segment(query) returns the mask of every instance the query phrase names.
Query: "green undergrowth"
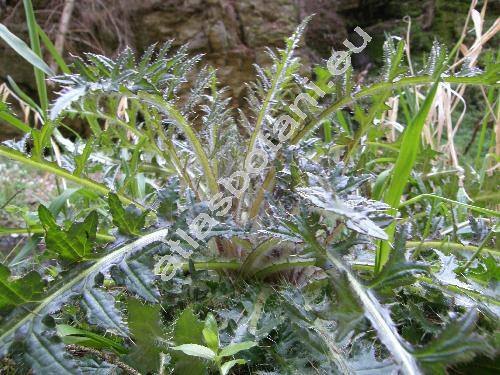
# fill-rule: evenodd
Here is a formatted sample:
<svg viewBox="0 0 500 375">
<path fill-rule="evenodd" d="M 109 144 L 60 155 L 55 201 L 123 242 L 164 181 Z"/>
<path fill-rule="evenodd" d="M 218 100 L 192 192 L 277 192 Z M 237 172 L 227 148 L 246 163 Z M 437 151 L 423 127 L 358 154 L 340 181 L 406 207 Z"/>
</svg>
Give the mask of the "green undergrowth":
<svg viewBox="0 0 500 375">
<path fill-rule="evenodd" d="M 68 374 L 98 373 L 107 374 L 445 374 L 469 370 L 494 373 L 498 350 L 498 235 L 498 157 L 488 124 L 494 116 L 486 117 L 483 134 L 477 137 L 473 159 L 456 158 L 446 128 L 440 128 L 441 110 L 449 110 L 453 121 L 459 108 L 442 98 L 453 89 L 493 91 L 470 117 L 487 107 L 498 108 L 499 64 L 491 59 L 465 60 L 454 72 L 449 69 L 460 50 L 434 43 L 424 64 L 410 67 L 403 39 L 389 37 L 384 45 L 384 68 L 376 79 L 360 86 L 351 67 L 337 77 L 324 66 L 315 66 L 315 84 L 304 83 L 300 61 L 295 52 L 308 21 L 301 24 L 280 50 L 269 52 L 273 65 L 256 68 L 257 80 L 247 86 L 248 106 L 235 111 L 213 68 L 202 66 L 202 56 L 190 56 L 184 46 L 175 52 L 168 43 L 151 47 L 142 57 L 127 49 L 114 59 L 88 53 L 67 67 L 35 22 L 29 0 L 25 0 L 31 48 L 2 26 L 0 37 L 33 65 L 38 85 L 38 99 L 16 94 L 40 121 L 27 125 L 10 111 L 9 103 L 1 103 L 2 119 L 25 133 L 23 137 L 0 144 L 0 158 L 44 172 L 58 182 L 54 194 L 36 207 L 23 207 L 22 221 L 0 227 L 0 235 L 26 238 L 3 258 L 0 268 L 0 365 L 3 373 Z M 93 133 L 88 139 L 64 137 L 60 132 L 71 118 L 85 121 Z M 41 58 L 41 43 L 55 58 L 63 74 L 56 76 Z M 304 117 L 291 106 L 301 92 L 316 104 L 298 103 Z M 57 99 L 49 103 L 47 91 L 58 90 Z M 249 164 L 260 171 L 249 173 Z"/>
</svg>

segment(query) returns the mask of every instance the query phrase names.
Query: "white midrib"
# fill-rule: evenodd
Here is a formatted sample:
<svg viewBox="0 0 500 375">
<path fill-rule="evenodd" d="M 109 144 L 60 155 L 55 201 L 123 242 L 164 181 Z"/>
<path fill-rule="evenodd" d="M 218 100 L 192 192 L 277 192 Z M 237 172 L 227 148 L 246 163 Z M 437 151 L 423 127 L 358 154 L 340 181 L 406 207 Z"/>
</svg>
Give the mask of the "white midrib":
<svg viewBox="0 0 500 375">
<path fill-rule="evenodd" d="M 349 269 L 340 261 L 334 257 L 328 254 L 329 260 L 334 264 L 336 268 L 345 273 L 352 288 L 361 302 L 368 318 L 376 330 L 382 343 L 388 348 L 393 355 L 405 374 L 410 375 L 420 375 L 421 373 L 414 358 L 403 346 L 398 336 L 399 336 L 386 321 L 379 311 L 382 308 L 378 302 L 370 296 L 369 292 L 362 286 Z"/>
</svg>

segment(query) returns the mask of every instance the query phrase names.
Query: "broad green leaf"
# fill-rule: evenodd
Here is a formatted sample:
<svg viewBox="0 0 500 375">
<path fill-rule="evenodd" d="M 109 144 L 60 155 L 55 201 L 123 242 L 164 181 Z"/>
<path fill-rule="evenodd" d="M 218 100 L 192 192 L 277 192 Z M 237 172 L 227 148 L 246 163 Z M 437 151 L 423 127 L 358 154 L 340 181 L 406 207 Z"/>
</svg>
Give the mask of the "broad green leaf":
<svg viewBox="0 0 500 375">
<path fill-rule="evenodd" d="M 108 196 L 108 202 L 113 219 L 113 223 L 118 227 L 119 231 L 123 234 L 134 236 L 139 235 L 145 224 L 146 215 L 150 212 L 147 210 L 141 213 L 140 210 L 130 206 L 125 209 L 122 204 L 118 196 L 111 192 Z"/>
<path fill-rule="evenodd" d="M 216 356 L 216 353 L 212 350 L 202 345 L 194 344 L 184 344 L 172 348 L 170 349 L 181 351 L 186 354 L 190 356 L 193 356 L 211 360 L 214 360 Z"/>
<path fill-rule="evenodd" d="M 249 350 L 250 349 L 258 345 L 256 342 L 252 341 L 246 341 L 244 342 L 231 344 L 225 347 L 220 351 L 219 356 L 220 357 L 224 357 L 231 356 L 241 351 Z"/>
<path fill-rule="evenodd" d="M 135 241 L 119 246 L 89 265 L 83 264 L 77 267 L 56 285 L 47 296 L 41 298 L 37 304 L 30 306 L 30 309 L 20 309 L 18 314 L 5 320 L 0 337 L 0 354 L 5 353 L 13 341 L 15 336 L 18 340 L 27 339 L 33 332 L 19 329 L 23 327 L 33 327 L 38 325 L 37 321 L 42 317 L 57 310 L 72 297 L 76 294 L 81 293 L 84 286 L 94 284 L 96 276 L 108 272 L 113 265 L 128 258 L 150 244 L 163 240 L 168 233 L 168 229 L 161 229 L 143 236 Z M 17 336 L 14 335 L 18 332 Z"/>
<path fill-rule="evenodd" d="M 186 308 L 181 314 L 177 320 L 174 329 L 174 341 L 177 345 L 193 343 L 203 345 L 203 336 L 202 332 L 205 324 L 202 322 L 195 316 L 190 308 Z M 202 360 L 188 356 L 181 352 L 173 352 L 172 356 L 175 362 L 175 372 L 179 374 L 190 373 L 196 374 L 201 373 L 205 370 L 206 366 Z"/>
<path fill-rule="evenodd" d="M 6 26 L 0 23 L 0 37 L 13 49 L 22 57 L 28 62 L 35 67 L 39 69 L 45 73 L 50 76 L 54 74 L 53 73 L 49 66 L 39 57 L 35 54 L 27 44 L 19 38 L 10 32 Z"/>
<path fill-rule="evenodd" d="M 9 307 L 20 305 L 27 302 L 36 301 L 41 298 L 44 287 L 44 283 L 39 273 L 35 271 L 30 272 L 21 278 L 15 278 L 11 277 L 11 273 L 8 267 L 0 264 L 0 310 Z"/>
<path fill-rule="evenodd" d="M 49 211 L 55 215 L 57 215 L 65 205 L 68 200 L 72 197 L 78 193 L 79 193 L 83 190 L 82 189 L 74 188 L 69 188 L 65 190 L 61 193 L 61 194 L 54 199 L 52 201 L 49 207 L 48 206 Z"/>
<path fill-rule="evenodd" d="M 221 374 L 223 375 L 227 375 L 231 369 L 233 367 L 238 364 L 244 364 L 247 362 L 243 359 L 238 359 L 234 360 L 231 360 L 227 362 L 224 363 L 221 367 Z"/>
<path fill-rule="evenodd" d="M 217 322 L 213 314 L 209 313 L 206 318 L 204 328 L 202 332 L 207 346 L 215 352 L 218 352 L 219 346 L 219 334 L 218 329 Z"/>
<path fill-rule="evenodd" d="M 49 229 L 59 229 L 59 227 L 54 216 L 51 211 L 44 206 L 45 205 L 40 205 L 38 208 L 38 216 L 41 223 L 44 228 Z"/>
<path fill-rule="evenodd" d="M 181 314 L 177 320 L 175 325 L 174 332 L 174 340 L 176 344 L 198 343 L 202 344 L 203 337 L 202 332 L 204 328 L 204 323 L 199 320 L 193 313 L 191 309 L 186 308 Z"/>
<path fill-rule="evenodd" d="M 136 345 L 132 348 L 127 361 L 140 371 L 145 373 L 153 371 L 157 371 L 160 361 L 160 356 L 161 348 L 159 344 L 163 336 L 163 331 L 160 319 L 160 305 L 147 305 L 136 299 L 131 298 L 127 300 L 128 320 L 128 324 L 133 341 Z"/>
</svg>

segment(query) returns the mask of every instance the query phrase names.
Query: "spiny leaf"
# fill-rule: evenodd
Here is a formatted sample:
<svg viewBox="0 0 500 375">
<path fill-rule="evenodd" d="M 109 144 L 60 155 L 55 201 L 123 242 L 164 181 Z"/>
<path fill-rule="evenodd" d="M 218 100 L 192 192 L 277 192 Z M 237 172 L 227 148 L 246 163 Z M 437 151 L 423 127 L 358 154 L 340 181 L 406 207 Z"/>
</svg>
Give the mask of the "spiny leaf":
<svg viewBox="0 0 500 375">
<path fill-rule="evenodd" d="M 344 274 L 348 283 L 350 289 L 358 300 L 364 312 L 365 316 L 369 319 L 381 342 L 386 346 L 393 356 L 395 360 L 405 373 L 412 375 L 422 374 L 414 358 L 407 348 L 409 344 L 405 343 L 397 331 L 394 323 L 391 318 L 389 310 L 382 306 L 373 293 L 361 283 L 346 264 L 335 254 L 325 251 L 318 242 L 308 223 L 302 218 L 296 218 L 297 226 L 306 242 L 316 251 L 318 257 L 322 258 L 325 263 L 330 262 L 334 267 L 334 269 L 325 269 L 326 273 L 335 280 L 338 276 L 338 273 Z"/>
<path fill-rule="evenodd" d="M 128 261 L 124 260 L 112 268 L 111 273 L 114 280 L 120 285 L 125 285 L 129 291 L 141 297 L 145 300 L 155 304 L 160 296 L 158 290 L 154 284 L 155 276 L 151 268 L 143 264 L 138 260 L 132 260 Z"/>
<path fill-rule="evenodd" d="M 356 328 L 364 318 L 364 312 L 360 305 L 360 303 L 358 299 L 350 290 L 347 278 L 345 275 L 339 275 L 334 281 L 334 289 L 336 293 L 336 298 L 337 302 L 332 312 L 333 316 L 337 323 L 336 330 L 336 335 L 338 340 L 342 340 Z"/>
<path fill-rule="evenodd" d="M 159 344 L 163 336 L 162 332 L 162 328 L 160 324 L 160 305 L 146 305 L 136 299 L 130 298 L 127 303 L 128 317 L 128 325 L 135 345 L 127 359 L 139 370 L 145 373 L 158 370 L 159 365 L 161 348 Z"/>
<path fill-rule="evenodd" d="M 78 374 L 77 364 L 66 351 L 64 345 L 58 337 L 46 331 L 44 332 L 34 332 L 27 337 L 26 344 L 26 349 L 24 353 L 24 357 L 31 366 L 34 373 L 42 375 L 47 374 L 61 375 Z"/>
<path fill-rule="evenodd" d="M 202 332 L 204 328 L 204 324 L 194 315 L 191 309 L 186 308 L 179 317 L 176 322 L 174 330 L 174 340 L 176 344 L 198 343 L 202 343 Z"/>
<path fill-rule="evenodd" d="M 108 196 L 108 203 L 113 219 L 113 223 L 119 228 L 120 232 L 126 235 L 136 236 L 139 235 L 145 224 L 146 215 L 150 212 L 147 210 L 141 213 L 138 209 L 130 206 L 125 209 L 122 204 L 118 196 L 111 192 Z"/>
<path fill-rule="evenodd" d="M 394 247 L 387 262 L 379 273 L 371 280 L 370 285 L 371 288 L 385 289 L 392 289 L 412 282 L 413 278 L 411 277 L 416 273 L 424 273 L 428 271 L 428 267 L 426 265 L 407 261 L 405 256 L 406 248 L 406 232 L 405 228 L 399 228 L 395 235 Z"/>
<path fill-rule="evenodd" d="M 69 88 L 63 91 L 63 92 L 57 99 L 54 103 L 50 111 L 50 120 L 56 120 L 59 115 L 65 110 L 69 108 L 73 103 L 85 95 L 87 91 L 87 87 L 83 86 L 78 86 L 74 88 Z"/>
<path fill-rule="evenodd" d="M 67 275 L 59 284 L 55 285 L 50 294 L 41 299 L 36 306 L 27 309 L 19 308 L 17 313 L 5 320 L 0 336 L 0 355 L 4 355 L 13 341 L 16 332 L 19 332 L 16 339 L 21 340 L 25 337 L 28 338 L 31 333 L 28 329 L 36 323 L 39 317 L 56 311 L 70 298 L 81 293 L 85 285 L 93 285 L 96 276 L 107 271 L 116 263 L 133 255 L 150 244 L 163 240 L 169 231 L 166 229 L 162 229 L 155 232 L 145 235 L 131 243 L 120 246 L 96 261 L 86 268 L 82 269 L 83 265 Z"/>
<path fill-rule="evenodd" d="M 477 352 L 488 353 L 492 351 L 484 338 L 473 332 L 477 319 L 477 313 L 476 309 L 471 309 L 459 319 L 452 321 L 433 341 L 423 348 L 414 351 L 414 355 L 422 363 L 425 368 L 434 373 L 441 372 L 446 365 L 471 360 Z"/>
<path fill-rule="evenodd" d="M 107 330 L 109 330 L 119 335 L 127 337 L 128 335 L 128 331 L 127 327 L 123 321 L 120 312 L 115 307 L 115 300 L 112 295 L 97 288 L 85 288 L 83 295 L 82 304 L 86 307 L 88 320 L 91 324 L 95 324 Z"/>
<path fill-rule="evenodd" d="M 334 213 L 343 217 L 346 221 L 346 226 L 351 229 L 360 233 L 382 239 L 387 239 L 387 234 L 381 229 L 368 217 L 367 212 L 359 211 L 354 208 L 346 202 L 334 197 L 333 193 L 326 190 L 320 187 L 310 187 L 306 188 L 301 188 L 297 189 L 298 193 L 304 198 L 316 206 L 327 211 Z"/>
<path fill-rule="evenodd" d="M 45 230 L 45 241 L 49 251 L 67 261 L 76 262 L 93 258 L 92 252 L 96 238 L 97 227 L 98 223 L 98 216 L 96 211 L 92 211 L 82 222 L 73 223 L 68 231 L 62 229 L 57 225 L 54 217 L 50 211 L 41 204 L 39 207 L 39 217 Z"/>
<path fill-rule="evenodd" d="M 40 276 L 36 271 L 32 271 L 23 277 L 15 279 L 11 277 L 11 273 L 8 267 L 0 264 L 0 310 L 10 307 L 20 305 L 24 303 L 40 299 L 42 295 L 44 287 L 44 283 Z"/>
</svg>

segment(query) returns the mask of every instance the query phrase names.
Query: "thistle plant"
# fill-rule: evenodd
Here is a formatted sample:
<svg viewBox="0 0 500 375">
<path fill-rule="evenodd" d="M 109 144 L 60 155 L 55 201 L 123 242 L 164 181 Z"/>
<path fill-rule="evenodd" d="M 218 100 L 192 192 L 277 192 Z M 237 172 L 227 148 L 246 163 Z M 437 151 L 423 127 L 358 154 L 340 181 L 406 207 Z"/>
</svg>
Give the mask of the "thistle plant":
<svg viewBox="0 0 500 375">
<path fill-rule="evenodd" d="M 0 36 L 35 67 L 40 98 L 46 98 L 45 75 L 61 89 L 52 104 L 25 98 L 22 103 L 40 120 L 37 127 L 20 120 L 5 102 L 0 107 L 0 119 L 24 133 L 23 138 L 0 145 L 0 156 L 46 171 L 68 184 L 53 201 L 39 207 L 25 228 L 0 228 L 0 235 L 29 234 L 25 245 L 0 265 L 0 353 L 5 373 L 59 374 L 97 372 L 201 374 L 214 373 L 374 373 L 443 374 L 453 365 L 477 359 L 474 366 L 494 355 L 499 301 L 495 293 L 499 211 L 491 200 L 468 202 L 439 184 L 456 183 L 457 175 L 429 176 L 428 164 L 439 165 L 437 155 L 422 147 L 422 131 L 431 117 L 438 90 L 445 85 L 497 86 L 499 64 L 474 69 L 450 70 L 458 50 L 435 44 L 425 65 L 414 71 L 405 57 L 405 41 L 384 44 L 385 65 L 378 79 L 360 88 L 349 65 L 341 76 L 332 76 L 326 67 L 314 67 L 315 79 L 303 77 L 296 51 L 307 22 L 300 25 L 281 50 L 269 52 L 272 63 L 269 67 L 256 66 L 257 80 L 248 85 L 247 106 L 235 111 L 213 68 L 200 66 L 202 56 L 190 56 L 186 47 L 173 51 L 170 43 L 151 47 L 139 58 L 128 48 L 115 59 L 88 53 L 68 66 L 58 57 L 63 75 L 53 77 L 40 56 L 40 39 L 54 53 L 34 18 L 30 18 L 31 49 L 2 26 Z M 396 97 L 408 107 L 398 118 L 403 131 L 390 141 L 383 123 L 390 99 Z M 78 117 L 93 131 L 88 139 L 66 137 L 61 130 Z M 244 175 L 251 152 L 261 154 L 262 173 Z M 273 126 L 285 114 L 296 124 L 284 128 L 290 139 L 284 143 Z M 415 88 L 426 97 L 420 105 L 409 108 Z M 463 191 L 488 187 L 484 174 L 481 188 L 473 180 Z M 302 92 L 314 100 L 296 101 Z"/>
</svg>

